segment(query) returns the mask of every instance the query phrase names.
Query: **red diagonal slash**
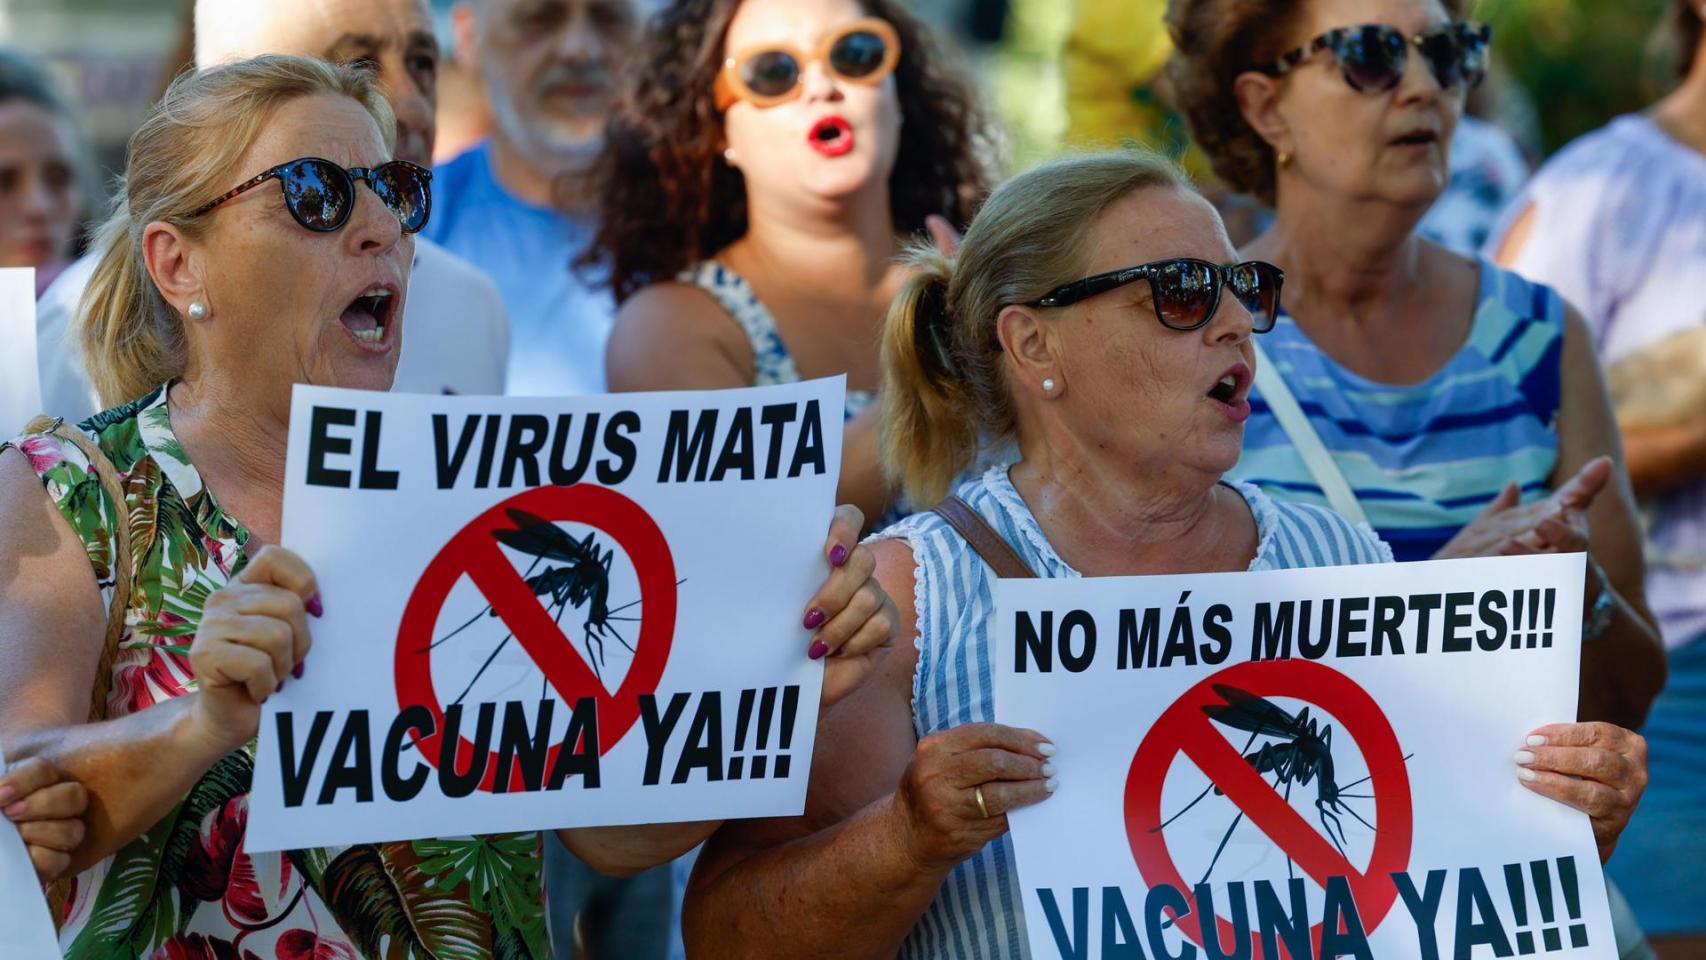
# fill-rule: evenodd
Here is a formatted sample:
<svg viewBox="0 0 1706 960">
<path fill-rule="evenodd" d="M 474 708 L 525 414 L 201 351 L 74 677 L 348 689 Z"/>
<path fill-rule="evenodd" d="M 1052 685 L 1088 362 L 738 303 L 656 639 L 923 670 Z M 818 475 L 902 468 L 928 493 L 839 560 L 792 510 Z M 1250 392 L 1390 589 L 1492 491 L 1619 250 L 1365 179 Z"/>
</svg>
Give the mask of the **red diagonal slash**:
<svg viewBox="0 0 1706 960">
<path fill-rule="evenodd" d="M 1159 717 L 1136 751 L 1127 779 L 1125 805 L 1127 831 L 1134 858 L 1148 886 L 1173 885 L 1193 902 L 1192 914 L 1177 920 L 1177 926 L 1200 945 L 1204 937 L 1191 888 L 1183 881 L 1160 832 L 1151 831 L 1163 821 L 1160 804 L 1162 784 L 1175 757 L 1182 751 L 1246 816 L 1322 887 L 1332 875 L 1346 877 L 1365 931 L 1372 932 L 1394 905 L 1397 892 L 1390 875 L 1408 868 L 1413 824 L 1410 790 L 1401 749 L 1386 717 L 1366 691 L 1339 672 L 1315 662 L 1295 660 L 1237 664 L 1198 683 Z M 1379 827 L 1367 872 L 1357 870 L 1267 782 L 1213 726 L 1201 708 L 1222 703 L 1214 685 L 1234 686 L 1261 697 L 1285 696 L 1304 700 L 1335 716 L 1360 747 L 1368 765 Z M 1225 919 L 1215 918 L 1223 942 L 1231 942 L 1234 931 Z M 1317 922 L 1310 932 L 1318 948 L 1323 926 Z M 1263 957 L 1260 940 L 1254 943 L 1255 957 Z"/>
<path fill-rule="evenodd" d="M 637 503 L 611 489 L 583 484 L 571 487 L 543 487 L 523 492 L 490 508 L 457 533 L 423 573 L 409 601 L 398 630 L 395 667 L 399 707 L 426 706 L 434 721 L 434 732 L 415 738 L 424 759 L 437 765 L 443 714 L 432 679 L 430 649 L 441 610 L 452 588 L 463 575 L 468 576 L 568 706 L 587 696 L 597 700 L 598 752 L 607 753 L 639 720 L 639 696 L 656 691 L 668 660 L 676 617 L 676 584 L 673 558 L 664 534 Z M 511 508 L 557 523 L 570 522 L 591 526 L 609 535 L 623 549 L 638 575 L 641 617 L 634 658 L 618 690 L 612 695 L 591 670 L 498 545 L 495 531 L 512 528 Z M 461 737 L 456 752 L 458 769 L 466 769 L 473 760 L 473 744 Z M 481 789 L 491 791 L 497 765 L 496 754 L 489 754 Z M 522 790 L 522 771 L 514 769 L 508 789 Z M 554 745 L 548 753 L 547 768 L 554 765 L 562 745 Z"/>
</svg>

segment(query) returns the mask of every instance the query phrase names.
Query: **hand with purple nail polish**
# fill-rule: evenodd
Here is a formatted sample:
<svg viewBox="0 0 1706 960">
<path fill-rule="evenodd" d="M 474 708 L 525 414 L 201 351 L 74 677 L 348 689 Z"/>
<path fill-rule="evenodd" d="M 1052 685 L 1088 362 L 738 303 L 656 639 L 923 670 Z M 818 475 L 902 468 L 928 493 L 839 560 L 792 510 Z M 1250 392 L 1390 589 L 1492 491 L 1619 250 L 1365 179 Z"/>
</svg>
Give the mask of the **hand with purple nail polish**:
<svg viewBox="0 0 1706 960">
<path fill-rule="evenodd" d="M 893 604 L 875 579 L 875 560 L 869 549 L 858 545 L 858 534 L 863 524 L 863 514 L 855 507 L 846 504 L 837 509 L 823 555 L 830 565 L 829 577 L 806 606 L 801 620 L 804 629 L 813 632 L 806 645 L 808 659 L 826 661 L 822 701 L 824 705 L 834 703 L 856 688 L 872 671 L 875 664 L 890 646 L 897 617 Z"/>
</svg>

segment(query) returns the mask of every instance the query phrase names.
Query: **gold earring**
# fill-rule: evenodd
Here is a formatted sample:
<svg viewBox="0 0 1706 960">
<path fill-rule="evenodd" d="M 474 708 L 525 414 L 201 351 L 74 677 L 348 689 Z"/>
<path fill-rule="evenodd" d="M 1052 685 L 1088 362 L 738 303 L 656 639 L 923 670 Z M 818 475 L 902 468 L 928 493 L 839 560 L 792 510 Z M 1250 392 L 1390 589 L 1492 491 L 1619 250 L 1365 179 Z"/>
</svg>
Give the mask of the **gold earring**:
<svg viewBox="0 0 1706 960">
<path fill-rule="evenodd" d="M 1277 154 L 1277 161 L 1280 168 L 1288 168 L 1292 160 L 1292 155 L 1288 152 L 1282 151 Z"/>
</svg>

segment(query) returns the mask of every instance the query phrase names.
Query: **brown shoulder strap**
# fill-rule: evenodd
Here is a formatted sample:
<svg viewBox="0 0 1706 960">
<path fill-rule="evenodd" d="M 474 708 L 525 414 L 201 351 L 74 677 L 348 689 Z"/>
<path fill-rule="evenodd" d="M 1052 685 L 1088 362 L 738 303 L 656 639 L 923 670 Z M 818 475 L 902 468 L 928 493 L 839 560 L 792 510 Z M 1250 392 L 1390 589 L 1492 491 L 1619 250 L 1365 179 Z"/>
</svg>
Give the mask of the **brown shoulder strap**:
<svg viewBox="0 0 1706 960">
<path fill-rule="evenodd" d="M 957 496 L 949 496 L 933 510 L 962 536 L 998 577 L 1018 579 L 1035 578 L 1036 574 L 993 527 L 965 501 Z"/>
<path fill-rule="evenodd" d="M 49 435 L 74 446 L 83 453 L 103 490 L 113 503 L 118 528 L 112 531 L 111 541 L 113 550 L 112 574 L 114 585 L 107 618 L 107 631 L 91 694 L 90 719 L 96 721 L 105 719 L 107 697 L 110 691 L 114 663 L 123 632 L 132 582 L 131 533 L 127 503 L 117 470 L 98 445 L 80 430 L 59 418 L 42 415 L 25 426 L 25 433 Z"/>
</svg>

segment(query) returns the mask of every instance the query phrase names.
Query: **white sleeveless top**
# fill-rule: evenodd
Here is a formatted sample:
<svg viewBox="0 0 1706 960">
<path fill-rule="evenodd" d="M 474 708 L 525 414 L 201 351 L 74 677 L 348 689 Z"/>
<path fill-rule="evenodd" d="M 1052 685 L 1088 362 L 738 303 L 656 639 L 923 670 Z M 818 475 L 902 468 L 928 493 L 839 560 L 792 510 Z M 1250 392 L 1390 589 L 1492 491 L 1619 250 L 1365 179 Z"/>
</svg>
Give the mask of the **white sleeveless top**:
<svg viewBox="0 0 1706 960">
<path fill-rule="evenodd" d="M 936 514 L 927 512 L 914 515 L 876 535 L 874 539 L 905 539 L 914 554 L 918 662 L 913 680 L 913 718 L 917 738 L 967 723 L 995 721 L 990 644 L 994 610 L 990 587 L 996 576 L 964 539 Z M 901 947 L 901 960 L 1028 960 L 1029 953 L 1011 842 L 1004 834 L 954 870 Z M 1259 544 L 1250 571 L 1391 562 L 1392 552 L 1367 524 L 1355 525 L 1321 506 L 1274 501 L 1249 484 L 1227 484 L 1246 499 L 1257 522 Z M 1081 577 L 1059 557 L 1008 477 L 1008 465 L 999 465 L 961 484 L 955 492 L 983 517 L 1040 577 Z"/>
</svg>

